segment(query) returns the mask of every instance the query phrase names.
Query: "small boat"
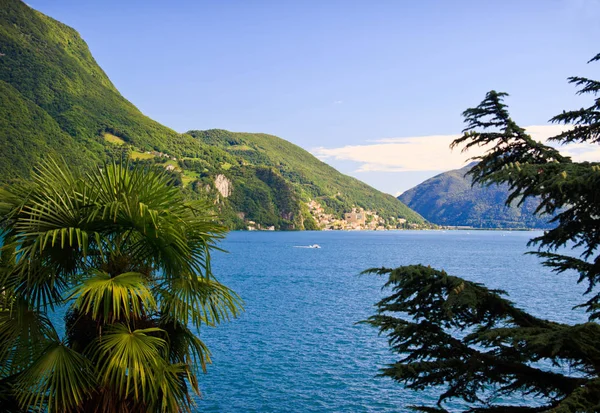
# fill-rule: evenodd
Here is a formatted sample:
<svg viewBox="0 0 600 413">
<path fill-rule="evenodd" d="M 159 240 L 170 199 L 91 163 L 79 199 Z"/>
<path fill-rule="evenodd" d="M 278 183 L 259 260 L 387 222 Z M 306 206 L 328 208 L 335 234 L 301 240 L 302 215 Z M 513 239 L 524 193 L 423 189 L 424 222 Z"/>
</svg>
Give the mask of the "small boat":
<svg viewBox="0 0 600 413">
<path fill-rule="evenodd" d="M 314 245 L 311 245 L 307 248 L 322 248 L 317 244 L 312 244 Z"/>
</svg>

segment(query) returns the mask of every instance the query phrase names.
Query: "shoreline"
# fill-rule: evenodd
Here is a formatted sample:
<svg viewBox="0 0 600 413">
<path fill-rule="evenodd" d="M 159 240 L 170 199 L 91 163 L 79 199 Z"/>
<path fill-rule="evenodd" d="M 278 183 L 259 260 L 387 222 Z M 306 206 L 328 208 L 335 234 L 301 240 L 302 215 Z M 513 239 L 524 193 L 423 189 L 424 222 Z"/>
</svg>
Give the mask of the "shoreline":
<svg viewBox="0 0 600 413">
<path fill-rule="evenodd" d="M 242 229 L 236 229 L 228 230 L 228 232 L 258 232 L 262 233 L 277 232 L 370 232 L 413 231 L 497 231 L 518 232 L 545 231 L 549 228 L 486 228 L 464 227 L 459 228 L 453 227 L 442 227 L 438 228 L 422 228 L 400 229 L 385 229 L 381 230 L 365 229 L 332 229 L 310 230 L 270 230 L 256 229 L 252 230 Z"/>
</svg>

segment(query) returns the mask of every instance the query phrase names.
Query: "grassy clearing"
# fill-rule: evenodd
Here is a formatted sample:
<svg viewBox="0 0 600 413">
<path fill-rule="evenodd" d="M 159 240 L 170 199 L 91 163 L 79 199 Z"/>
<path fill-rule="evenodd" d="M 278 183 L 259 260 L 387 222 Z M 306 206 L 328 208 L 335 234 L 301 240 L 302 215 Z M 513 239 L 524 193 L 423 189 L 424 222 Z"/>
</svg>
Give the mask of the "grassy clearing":
<svg viewBox="0 0 600 413">
<path fill-rule="evenodd" d="M 132 151 L 131 154 L 131 158 L 134 159 L 150 159 L 154 158 L 154 155 L 136 151 Z"/>
<path fill-rule="evenodd" d="M 199 174 L 197 172 L 191 171 L 186 171 L 188 170 L 182 172 L 182 181 L 184 186 L 185 186 L 189 184 L 195 180 L 199 178 Z"/>
<path fill-rule="evenodd" d="M 237 150 L 240 151 L 254 151 L 255 149 L 247 145 L 233 145 L 229 147 L 226 149 L 229 151 Z"/>
<path fill-rule="evenodd" d="M 104 133 L 103 137 L 105 141 L 117 145 L 124 145 L 126 142 L 121 138 L 109 133 Z"/>
</svg>

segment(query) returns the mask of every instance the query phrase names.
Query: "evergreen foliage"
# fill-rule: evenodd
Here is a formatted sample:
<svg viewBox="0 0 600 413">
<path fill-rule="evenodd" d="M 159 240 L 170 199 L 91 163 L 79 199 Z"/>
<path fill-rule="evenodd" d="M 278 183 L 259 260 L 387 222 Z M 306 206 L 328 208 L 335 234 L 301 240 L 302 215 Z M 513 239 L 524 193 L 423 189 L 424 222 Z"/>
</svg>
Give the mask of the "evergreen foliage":
<svg viewBox="0 0 600 413">
<path fill-rule="evenodd" d="M 75 150 L 76 144 L 73 138 L 62 130 L 55 120 L 37 105 L 25 98 L 9 84 L 0 80 L 0 181 L 10 182 L 16 179 L 28 176 L 32 165 L 47 156 L 55 156 L 62 155 L 70 164 L 81 165 L 82 158 Z M 94 159 L 95 154 L 84 149 L 82 154 L 90 159 Z"/>
<path fill-rule="evenodd" d="M 591 162 L 574 162 L 555 149 L 534 140 L 511 119 L 503 99 L 507 94 L 490 91 L 480 105 L 463 112 L 467 126 L 462 137 L 453 142 L 453 146 L 485 146 L 489 148 L 469 173 L 477 184 L 507 184 L 510 192 L 507 203 L 516 200 L 520 203 L 534 197 L 540 200 L 536 212 L 552 215 L 553 228 L 529 242 L 538 248 L 534 253 L 543 259 L 544 264 L 557 272 L 578 273 L 578 282 L 587 283 L 587 300 L 579 305 L 589 314 L 589 322 L 571 325 L 533 317 L 507 300 L 503 291 L 487 289 L 482 285 L 449 275 L 443 271 L 419 265 L 392 269 L 380 268 L 366 271 L 390 276 L 387 285 L 393 294 L 377 303 L 377 313 L 366 321 L 388 336 L 391 349 L 402 357 L 399 361 L 383 369 L 381 373 L 415 390 L 436 387 L 443 388 L 437 407 L 419 406 L 422 411 L 445 411 L 443 402 L 461 398 L 469 407 L 466 412 L 596 412 L 600 411 L 600 308 L 600 293 L 596 287 L 600 279 L 600 164 Z M 568 80 L 579 87 L 579 94 L 593 94 L 595 103 L 587 108 L 563 113 L 551 119 L 552 122 L 573 124 L 575 128 L 552 138 L 557 142 L 599 142 L 600 118 L 600 82 L 574 76 Z M 534 396 L 536 403 L 511 406 L 501 403 L 501 396 Z"/>
<path fill-rule="evenodd" d="M 186 202 L 166 171 L 118 164 L 108 164 L 84 174 L 75 173 L 67 166 L 50 160 L 42 164 L 30 183 L 0 191 L 0 222 L 4 244 L 0 249 L 0 401 L 14 411 L 84 412 L 161 412 L 192 411 L 194 393 L 199 394 L 196 373 L 210 360 L 208 349 L 194 332 L 204 326 L 214 326 L 239 312 L 240 300 L 237 295 L 217 281 L 211 271 L 210 253 L 224 233 L 224 228 L 216 224 L 204 205 L 198 202 Z M 64 326 L 54 325 L 49 316 L 53 309 L 67 307 Z M 65 330 L 64 338 L 56 332 Z"/>
</svg>

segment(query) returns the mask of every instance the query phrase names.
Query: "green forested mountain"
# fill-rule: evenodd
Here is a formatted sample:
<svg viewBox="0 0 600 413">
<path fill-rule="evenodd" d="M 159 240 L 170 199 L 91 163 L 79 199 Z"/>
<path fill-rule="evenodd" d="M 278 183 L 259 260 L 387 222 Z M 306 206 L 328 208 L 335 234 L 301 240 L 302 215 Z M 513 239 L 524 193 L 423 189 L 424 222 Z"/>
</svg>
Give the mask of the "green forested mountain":
<svg viewBox="0 0 600 413">
<path fill-rule="evenodd" d="M 0 0 L 0 182 L 29 177 L 34 164 L 43 157 L 61 155 L 71 164 L 84 167 L 94 165 L 112 157 L 130 156 L 132 162 L 158 164 L 171 170 L 175 184 L 181 185 L 188 196 L 194 198 L 208 198 L 216 207 L 227 224 L 233 228 L 245 228 L 250 220 L 267 227 L 300 229 L 317 227 L 306 205 L 311 199 L 319 202 L 327 212 L 339 215 L 355 206 L 376 211 L 383 217 L 404 218 L 413 223 L 423 223 L 423 218 L 392 197 L 375 190 L 355 179 L 343 175 L 295 145 L 270 135 L 235 133 L 219 130 L 180 134 L 148 118 L 121 95 L 93 58 L 86 44 L 75 30 L 32 9 L 19 0 Z"/>
<path fill-rule="evenodd" d="M 193 140 L 157 123 L 144 115 L 132 104 L 122 97 L 93 58 L 86 44 L 73 29 L 32 9 L 19 0 L 0 0 L 0 81 L 4 89 L 10 86 L 20 95 L 18 100 L 31 108 L 34 104 L 38 109 L 25 112 L 11 106 L 11 97 L 6 97 L 0 110 L 7 116 L 21 113 L 26 124 L 21 132 L 29 136 L 38 137 L 31 142 L 42 146 L 40 135 L 46 135 L 45 139 L 48 145 L 56 144 L 56 126 L 72 138 L 62 142 L 60 147 L 72 150 L 76 156 L 101 160 L 107 148 L 102 138 L 103 132 L 111 132 L 143 150 L 157 150 L 179 154 L 187 152 L 192 153 L 197 145 Z M 42 111 L 55 121 L 52 127 L 48 121 L 38 125 Z M 6 132 L 3 123 L 1 133 L 2 144 L 11 134 Z M 2 163 L 14 164 L 15 159 L 0 159 Z M 28 168 L 15 171 L 25 176 L 29 173 Z M 12 117 L 13 124 L 21 124 L 21 119 Z"/>
<path fill-rule="evenodd" d="M 379 192 L 360 181 L 342 174 L 296 145 L 272 135 L 263 134 L 235 133 L 222 130 L 210 130 L 206 131 L 192 131 L 186 132 L 204 143 L 224 150 L 237 159 L 241 166 L 228 173 L 234 178 L 237 171 L 243 170 L 244 165 L 258 165 L 262 168 L 267 168 L 294 188 L 294 193 L 302 200 L 315 199 L 324 207 L 337 214 L 350 210 L 354 206 L 377 211 L 382 217 L 402 217 L 411 222 L 423 222 L 420 216 L 390 195 Z"/>
<path fill-rule="evenodd" d="M 521 207 L 517 207 L 515 202 L 509 208 L 505 204 L 509 192 L 507 185 L 472 186 L 470 176 L 465 176 L 472 164 L 461 169 L 445 172 L 427 180 L 397 197 L 428 220 L 439 225 L 462 226 L 472 226 L 478 228 L 548 228 L 547 218 L 539 217 L 533 214 L 538 204 L 534 199 L 528 198 Z"/>
</svg>

